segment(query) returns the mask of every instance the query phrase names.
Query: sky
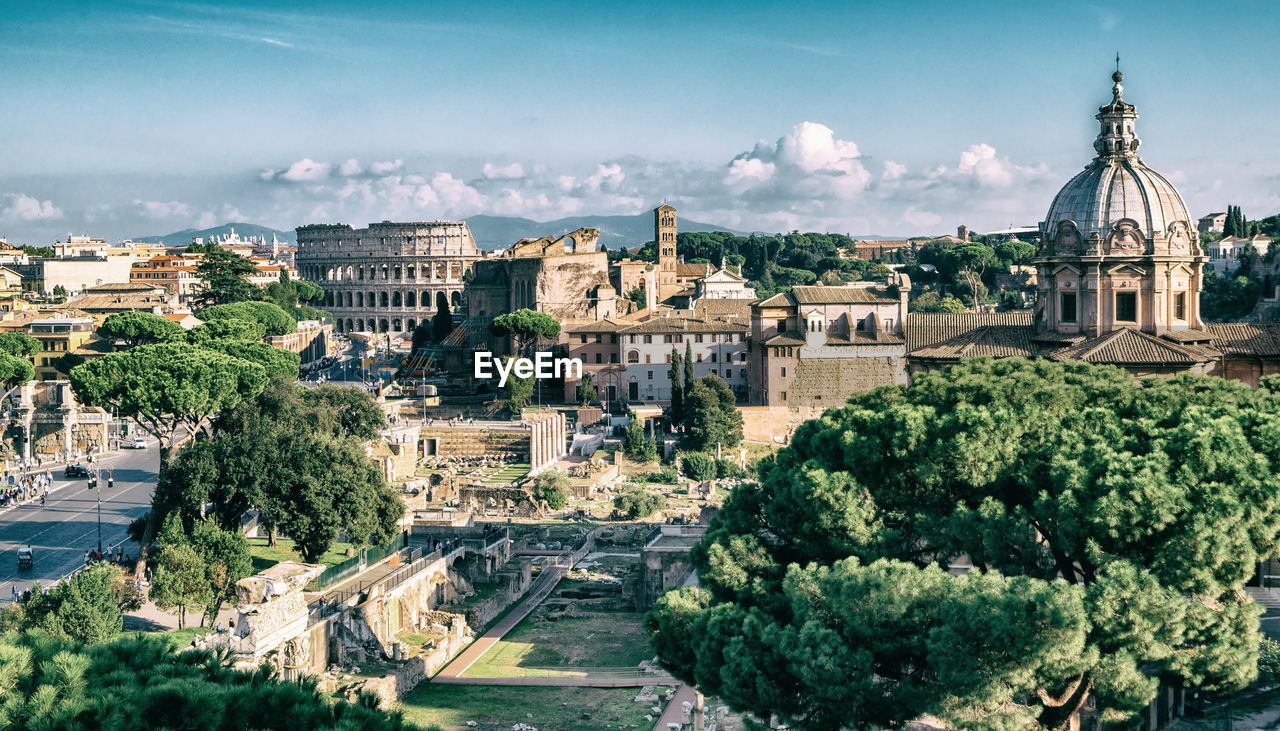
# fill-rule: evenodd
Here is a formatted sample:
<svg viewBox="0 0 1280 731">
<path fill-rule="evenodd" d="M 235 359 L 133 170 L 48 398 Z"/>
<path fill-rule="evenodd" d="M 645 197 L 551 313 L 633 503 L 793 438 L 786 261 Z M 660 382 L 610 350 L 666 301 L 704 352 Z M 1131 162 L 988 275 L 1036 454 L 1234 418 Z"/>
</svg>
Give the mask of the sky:
<svg viewBox="0 0 1280 731">
<path fill-rule="evenodd" d="M 0 2 L 0 238 L 42 245 L 76 232 L 114 240 L 243 221 L 285 229 L 308 223 L 457 219 L 479 214 L 522 216 L 542 222 L 572 215 L 635 214 L 670 201 L 684 217 L 746 231 L 824 231 L 864 235 L 944 234 L 964 223 L 977 232 L 1039 222 L 1058 188 L 1092 159 L 1097 107 L 1109 100 L 1116 53 L 1120 52 L 1126 100 L 1137 105 L 1143 161 L 1176 183 L 1194 217 L 1237 203 L 1251 219 L 1280 212 L 1279 7 L 1271 0 L 1256 2 L 846 2 L 450 3 L 371 2 Z"/>
</svg>

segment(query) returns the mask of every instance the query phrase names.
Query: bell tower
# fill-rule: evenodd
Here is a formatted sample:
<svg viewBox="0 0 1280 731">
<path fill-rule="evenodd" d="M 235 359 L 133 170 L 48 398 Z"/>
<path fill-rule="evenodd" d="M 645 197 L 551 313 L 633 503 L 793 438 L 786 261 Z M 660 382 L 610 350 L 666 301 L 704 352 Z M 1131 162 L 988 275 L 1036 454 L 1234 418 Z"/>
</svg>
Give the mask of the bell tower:
<svg viewBox="0 0 1280 731">
<path fill-rule="evenodd" d="M 657 249 L 658 281 L 658 299 L 662 300 L 674 294 L 677 289 L 676 278 L 678 261 L 677 250 L 677 224 L 676 209 L 670 205 L 664 204 L 654 209 L 654 239 Z"/>
</svg>

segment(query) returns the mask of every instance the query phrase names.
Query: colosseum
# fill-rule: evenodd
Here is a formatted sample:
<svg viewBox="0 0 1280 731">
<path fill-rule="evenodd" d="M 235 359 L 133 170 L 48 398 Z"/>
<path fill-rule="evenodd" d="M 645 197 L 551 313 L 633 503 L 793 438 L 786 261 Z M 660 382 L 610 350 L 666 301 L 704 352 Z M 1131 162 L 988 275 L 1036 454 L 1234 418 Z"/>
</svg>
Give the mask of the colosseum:
<svg viewBox="0 0 1280 731">
<path fill-rule="evenodd" d="M 463 298 L 464 276 L 481 255 L 465 222 L 426 222 L 396 223 L 385 221 L 357 230 L 346 224 L 316 224 L 297 227 L 296 265 L 301 276 L 320 285 L 326 291 L 322 308 L 334 314 L 336 332 L 376 332 L 408 335 L 418 324 L 433 318 L 439 306 L 447 302 L 456 323 L 465 304 Z"/>
</svg>

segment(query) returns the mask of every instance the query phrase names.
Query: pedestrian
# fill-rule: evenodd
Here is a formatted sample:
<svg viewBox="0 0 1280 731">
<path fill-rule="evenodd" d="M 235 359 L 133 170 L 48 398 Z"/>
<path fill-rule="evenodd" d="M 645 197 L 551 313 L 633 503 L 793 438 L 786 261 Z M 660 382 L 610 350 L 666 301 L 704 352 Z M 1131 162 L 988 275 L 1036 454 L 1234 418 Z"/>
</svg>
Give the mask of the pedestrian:
<svg viewBox="0 0 1280 731">
<path fill-rule="evenodd" d="M 84 562 L 87 567 L 91 563 L 91 558 L 90 551 L 86 550 L 84 554 Z"/>
<path fill-rule="evenodd" d="M 18 603 L 20 599 L 20 593 L 18 588 L 16 584 L 12 588 L 12 600 L 14 603 Z"/>
</svg>

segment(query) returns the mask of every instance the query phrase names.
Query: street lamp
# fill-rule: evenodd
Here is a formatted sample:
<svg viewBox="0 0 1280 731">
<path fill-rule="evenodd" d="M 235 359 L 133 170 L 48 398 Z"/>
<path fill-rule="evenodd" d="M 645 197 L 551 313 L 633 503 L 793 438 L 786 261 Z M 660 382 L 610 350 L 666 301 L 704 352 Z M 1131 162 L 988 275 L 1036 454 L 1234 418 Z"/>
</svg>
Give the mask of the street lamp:
<svg viewBox="0 0 1280 731">
<path fill-rule="evenodd" d="M 88 489 L 95 490 L 97 510 L 98 553 L 100 557 L 103 549 L 102 544 L 101 507 L 101 493 L 100 484 L 103 472 L 107 473 L 107 484 L 108 488 L 113 488 L 114 484 L 112 468 L 99 469 L 90 473 L 88 480 Z"/>
</svg>

